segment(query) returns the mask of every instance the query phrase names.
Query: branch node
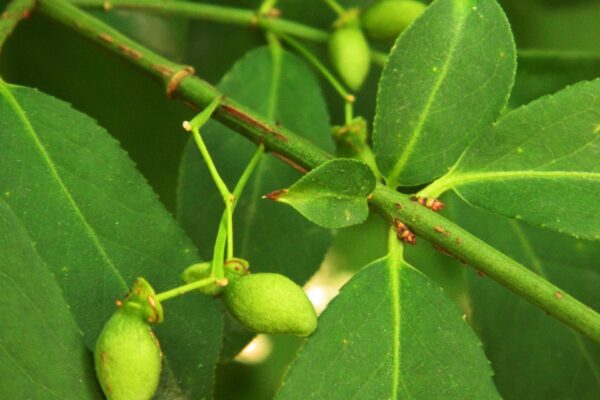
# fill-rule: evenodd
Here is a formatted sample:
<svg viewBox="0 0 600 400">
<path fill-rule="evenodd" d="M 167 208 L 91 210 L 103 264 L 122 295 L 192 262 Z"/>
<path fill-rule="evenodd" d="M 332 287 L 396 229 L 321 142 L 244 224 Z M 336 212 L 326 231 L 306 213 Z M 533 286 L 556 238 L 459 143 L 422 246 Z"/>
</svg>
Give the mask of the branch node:
<svg viewBox="0 0 600 400">
<path fill-rule="evenodd" d="M 195 72 L 194 68 L 190 66 L 187 66 L 182 69 L 172 74 L 166 85 L 166 92 L 168 97 L 172 98 L 177 90 L 178 87 L 182 80 L 187 77 L 194 74 Z"/>
</svg>

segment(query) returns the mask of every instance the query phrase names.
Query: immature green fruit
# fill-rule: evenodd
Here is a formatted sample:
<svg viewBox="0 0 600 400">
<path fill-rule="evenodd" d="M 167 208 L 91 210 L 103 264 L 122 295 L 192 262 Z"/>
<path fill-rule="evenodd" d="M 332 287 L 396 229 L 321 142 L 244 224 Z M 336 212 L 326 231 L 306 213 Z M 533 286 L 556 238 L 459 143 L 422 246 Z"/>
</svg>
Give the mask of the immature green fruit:
<svg viewBox="0 0 600 400">
<path fill-rule="evenodd" d="M 370 52 L 368 43 L 363 33 L 358 24 L 350 23 L 334 31 L 331 35 L 329 41 L 329 53 L 333 66 L 350 89 L 357 91 L 362 85 L 369 72 L 370 64 Z"/>
<path fill-rule="evenodd" d="M 109 400 L 146 400 L 152 397 L 158 385 L 160 375 L 162 354 L 159 343 L 152 331 L 149 324 L 163 322 L 163 311 L 161 303 L 157 300 L 155 292 L 151 285 L 143 278 L 138 278 L 134 283 L 125 300 L 116 302 L 119 308 L 105 325 L 97 340 L 94 355 L 96 374 L 103 390 Z"/>
<path fill-rule="evenodd" d="M 398 35 L 402 32 L 418 17 L 425 11 L 426 5 L 418 1 L 410 0 L 384 0 L 376 3 L 365 11 L 362 17 L 362 26 L 369 37 L 375 40 L 388 41 L 396 39 Z"/>
<path fill-rule="evenodd" d="M 288 333 L 303 336 L 308 336 L 316 329 L 317 323 L 316 313 L 310 301 L 305 294 L 301 287 L 283 275 L 270 273 L 258 273 L 245 276 L 231 282 L 225 288 L 223 292 L 223 299 L 226 306 L 233 316 L 249 329 L 261 333 L 277 334 Z"/>
<path fill-rule="evenodd" d="M 137 313 L 123 306 L 107 322 L 97 341 L 94 357 L 97 377 L 106 396 L 110 400 L 149 400 L 154 394 L 159 382 L 162 355 L 159 344 L 148 323 Z"/>
</svg>

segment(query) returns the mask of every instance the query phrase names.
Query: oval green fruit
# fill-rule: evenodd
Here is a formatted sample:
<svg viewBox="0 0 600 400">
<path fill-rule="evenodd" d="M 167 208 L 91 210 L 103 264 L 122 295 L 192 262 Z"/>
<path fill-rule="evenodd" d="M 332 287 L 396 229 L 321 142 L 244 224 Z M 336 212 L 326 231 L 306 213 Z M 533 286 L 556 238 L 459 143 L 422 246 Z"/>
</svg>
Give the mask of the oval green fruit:
<svg viewBox="0 0 600 400">
<path fill-rule="evenodd" d="M 317 327 L 317 317 L 313 306 L 301 287 L 283 275 L 271 273 L 258 273 L 245 276 L 231 282 L 223 291 L 223 300 L 230 313 L 246 327 L 256 332 L 274 334 L 288 333 L 303 336 L 309 336 Z"/>
<path fill-rule="evenodd" d="M 122 308 L 116 311 L 104 327 L 97 341 L 94 356 L 96 373 L 103 391 L 109 400 L 147 400 L 152 398 L 158 386 L 161 368 L 162 355 L 159 344 L 148 323 L 137 313 L 131 312 L 126 308 Z"/>
<path fill-rule="evenodd" d="M 334 31 L 330 36 L 328 45 L 330 58 L 334 67 L 348 87 L 356 92 L 362 85 L 368 74 L 370 66 L 370 51 L 368 43 L 361 29 L 355 24 L 349 24 Z"/>
<path fill-rule="evenodd" d="M 376 3 L 365 11 L 362 17 L 362 26 L 369 37 L 375 40 L 387 41 L 394 40 L 418 17 L 424 12 L 427 6 L 419 1 L 409 0 L 384 0 Z"/>
</svg>

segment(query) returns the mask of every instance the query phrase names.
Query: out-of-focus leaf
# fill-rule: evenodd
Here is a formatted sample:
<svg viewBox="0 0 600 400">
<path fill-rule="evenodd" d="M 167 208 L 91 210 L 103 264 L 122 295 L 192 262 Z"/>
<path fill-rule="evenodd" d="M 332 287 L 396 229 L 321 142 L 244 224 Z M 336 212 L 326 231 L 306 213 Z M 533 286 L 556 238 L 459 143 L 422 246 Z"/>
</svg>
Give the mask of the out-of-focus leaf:
<svg viewBox="0 0 600 400">
<path fill-rule="evenodd" d="M 511 95 L 510 104 L 514 107 L 528 103 L 544 95 L 550 94 L 583 80 L 590 80 L 600 77 L 600 50 L 597 54 L 591 53 L 558 51 L 546 50 L 535 50 L 529 51 L 525 50 L 519 52 L 517 73 L 514 87 Z"/>
</svg>

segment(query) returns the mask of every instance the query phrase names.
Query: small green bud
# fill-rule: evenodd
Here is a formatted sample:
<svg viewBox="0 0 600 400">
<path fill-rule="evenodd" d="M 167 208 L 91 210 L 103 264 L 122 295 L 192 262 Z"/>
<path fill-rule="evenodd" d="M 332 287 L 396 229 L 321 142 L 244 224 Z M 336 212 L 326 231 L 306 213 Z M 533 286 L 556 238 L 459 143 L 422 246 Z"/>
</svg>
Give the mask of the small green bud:
<svg viewBox="0 0 600 400">
<path fill-rule="evenodd" d="M 394 40 L 418 17 L 424 12 L 427 6 L 419 1 L 411 0 L 384 0 L 376 3 L 365 11 L 362 17 L 362 26 L 369 37 L 375 40 L 387 41 Z"/>
<path fill-rule="evenodd" d="M 349 88 L 355 91 L 359 90 L 368 74 L 370 66 L 370 51 L 368 43 L 361 29 L 356 23 L 349 23 L 331 33 L 328 45 L 331 62 L 343 81 L 347 84 Z"/>
<path fill-rule="evenodd" d="M 310 301 L 300 286 L 283 275 L 271 273 L 258 273 L 239 278 L 231 282 L 223 289 L 223 299 L 226 306 L 233 316 L 248 328 L 256 332 L 273 334 L 288 333 L 303 336 L 308 336 L 316 329 L 317 323 L 316 313 Z"/>
<path fill-rule="evenodd" d="M 96 373 L 102 389 L 109 400 L 147 400 L 153 397 L 159 382 L 162 356 L 159 343 L 152 331 L 149 322 L 159 322 L 163 320 L 162 307 L 155 297 L 154 289 L 142 278 L 137 279 L 124 303 L 118 302 L 119 308 L 108 321 L 105 325 L 97 340 L 94 356 Z"/>
</svg>

